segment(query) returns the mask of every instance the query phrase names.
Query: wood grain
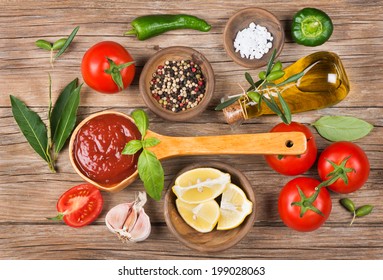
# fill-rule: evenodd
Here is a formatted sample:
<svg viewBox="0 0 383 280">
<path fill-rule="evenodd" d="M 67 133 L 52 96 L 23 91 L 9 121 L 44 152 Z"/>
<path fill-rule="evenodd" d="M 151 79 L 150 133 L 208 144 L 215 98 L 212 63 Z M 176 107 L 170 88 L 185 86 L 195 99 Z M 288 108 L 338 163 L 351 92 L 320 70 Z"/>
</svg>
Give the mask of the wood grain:
<svg viewBox="0 0 383 280">
<path fill-rule="evenodd" d="M 321 46 L 310 48 L 293 43 L 289 34 L 291 18 L 295 12 L 304 7 L 312 6 L 312 1 L 201 1 L 194 0 L 188 1 L 40 1 L 0 0 L 0 62 L 0 259 L 276 259 L 383 259 L 383 210 L 381 206 L 383 169 L 383 98 L 382 91 L 383 49 L 383 0 L 362 1 L 356 0 L 316 1 L 315 7 L 325 10 L 333 20 L 334 32 L 330 40 Z M 128 114 L 137 108 L 143 108 L 149 113 L 151 130 L 169 136 L 184 137 L 267 132 L 280 120 L 274 116 L 257 118 L 233 128 L 225 124 L 222 113 L 214 111 L 215 106 L 223 96 L 241 92 L 239 85 L 247 85 L 244 76 L 245 69 L 233 63 L 223 48 L 223 30 L 228 19 L 239 9 L 254 6 L 270 10 L 281 21 L 286 33 L 285 44 L 279 59 L 287 66 L 303 56 L 319 50 L 336 52 L 341 58 L 351 83 L 351 90 L 345 100 L 333 107 L 294 115 L 293 120 L 309 124 L 324 115 L 342 115 L 360 117 L 373 124 L 375 129 L 366 137 L 355 142 L 366 151 L 370 161 L 371 169 L 369 180 L 362 189 L 349 195 L 357 205 L 370 204 L 376 205 L 371 215 L 357 219 L 352 227 L 348 226 L 351 216 L 337 203 L 344 195 L 332 193 L 333 209 L 329 219 L 321 229 L 311 233 L 297 233 L 285 227 L 279 218 L 277 207 L 278 194 L 282 186 L 292 178 L 274 173 L 259 155 L 190 156 L 163 160 L 166 187 L 181 168 L 193 163 L 211 160 L 225 162 L 242 171 L 251 182 L 257 199 L 257 216 L 253 227 L 243 240 L 230 249 L 217 253 L 202 253 L 189 249 L 175 239 L 164 222 L 163 202 L 149 201 L 145 208 L 154 226 L 148 240 L 142 243 L 122 245 L 106 228 L 104 221 L 106 212 L 117 204 L 133 200 L 136 191 L 142 190 L 142 183 L 137 180 L 131 186 L 116 194 L 102 192 L 105 201 L 104 210 L 94 224 L 80 229 L 74 229 L 60 223 L 53 223 L 45 218 L 55 216 L 57 198 L 67 189 L 83 181 L 70 165 L 67 146 L 61 153 L 57 163 L 58 173 L 52 174 L 45 163 L 30 147 L 14 121 L 10 107 L 9 94 L 16 95 L 47 121 L 48 73 L 52 75 L 54 100 L 65 85 L 76 77 L 81 79 L 80 64 L 84 51 L 101 40 L 111 40 L 124 44 L 136 61 L 137 73 L 132 85 L 124 92 L 113 95 L 102 95 L 83 85 L 78 121 L 82 120 L 92 113 L 112 109 Z M 146 61 L 159 49 L 175 45 L 191 47 L 204 54 L 213 67 L 216 83 L 214 95 L 207 109 L 200 117 L 179 123 L 160 119 L 146 108 L 139 91 L 138 78 Z M 129 22 L 137 16 L 153 13 L 190 13 L 205 19 L 214 27 L 209 33 L 202 33 L 191 30 L 176 30 L 145 41 L 121 35 L 129 28 Z M 53 70 L 49 64 L 49 53 L 34 46 L 36 39 L 54 40 L 67 36 L 78 24 L 80 29 L 73 43 L 66 53 L 56 61 Z M 329 144 L 312 129 L 320 152 Z M 314 167 L 304 175 L 319 178 Z M 259 71 L 251 69 L 250 74 L 256 76 Z"/>
</svg>

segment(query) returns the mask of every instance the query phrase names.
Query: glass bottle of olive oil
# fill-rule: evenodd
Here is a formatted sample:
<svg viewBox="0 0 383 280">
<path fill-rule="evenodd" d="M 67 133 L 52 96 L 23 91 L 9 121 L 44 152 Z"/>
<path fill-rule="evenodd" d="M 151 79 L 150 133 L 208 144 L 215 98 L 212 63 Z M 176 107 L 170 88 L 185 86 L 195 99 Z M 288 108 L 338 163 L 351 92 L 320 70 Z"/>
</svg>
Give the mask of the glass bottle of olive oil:
<svg viewBox="0 0 383 280">
<path fill-rule="evenodd" d="M 300 112 L 323 108 L 331 106 L 343 100 L 347 95 L 350 89 L 348 79 L 342 63 L 339 57 L 334 53 L 322 51 L 314 53 L 300 59 L 293 64 L 284 69 L 285 75 L 280 79 L 273 82 L 276 84 L 283 82 L 286 78 L 303 71 L 305 75 L 296 82 L 288 84 L 279 88 L 280 93 L 288 105 L 292 113 Z M 224 115 L 227 123 L 232 124 L 244 120 L 267 114 L 275 114 L 263 101 L 260 106 L 252 101 L 245 94 L 236 103 L 223 109 Z"/>
</svg>

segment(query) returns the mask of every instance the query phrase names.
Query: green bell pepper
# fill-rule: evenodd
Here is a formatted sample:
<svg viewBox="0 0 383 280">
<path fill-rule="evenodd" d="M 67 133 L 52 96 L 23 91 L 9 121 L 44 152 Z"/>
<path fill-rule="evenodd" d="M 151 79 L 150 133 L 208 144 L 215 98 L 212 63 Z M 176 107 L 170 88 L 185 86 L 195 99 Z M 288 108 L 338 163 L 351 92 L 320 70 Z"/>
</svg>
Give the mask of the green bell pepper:
<svg viewBox="0 0 383 280">
<path fill-rule="evenodd" d="M 322 44 L 328 40 L 332 34 L 333 30 L 333 25 L 330 17 L 324 12 L 318 9 L 312 8 L 304 8 L 296 13 L 293 18 L 292 27 L 292 37 L 295 42 L 302 45 L 307 46 L 318 46 Z"/>
</svg>

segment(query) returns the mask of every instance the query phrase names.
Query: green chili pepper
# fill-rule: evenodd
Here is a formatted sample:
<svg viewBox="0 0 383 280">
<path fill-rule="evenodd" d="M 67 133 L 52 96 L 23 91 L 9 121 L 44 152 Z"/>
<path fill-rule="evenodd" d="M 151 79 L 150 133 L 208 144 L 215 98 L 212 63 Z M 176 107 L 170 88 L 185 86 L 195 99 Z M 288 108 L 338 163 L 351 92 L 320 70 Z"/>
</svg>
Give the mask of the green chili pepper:
<svg viewBox="0 0 383 280">
<path fill-rule="evenodd" d="M 206 32 L 210 30 L 211 26 L 204 20 L 194 16 L 190 15 L 181 14 L 175 15 L 166 14 L 162 15 L 150 15 L 138 17 L 131 22 L 133 28 L 124 33 L 124 35 L 136 35 L 139 40 L 144 40 L 161 34 L 171 30 L 182 29 L 191 29 Z"/>
<path fill-rule="evenodd" d="M 295 42 L 302 45 L 309 46 L 317 46 L 322 44 L 328 40 L 332 34 L 333 30 L 333 25 L 330 17 L 324 12 L 318 9 L 312 8 L 304 8 L 296 13 L 293 18 L 292 27 L 292 37 Z"/>
</svg>

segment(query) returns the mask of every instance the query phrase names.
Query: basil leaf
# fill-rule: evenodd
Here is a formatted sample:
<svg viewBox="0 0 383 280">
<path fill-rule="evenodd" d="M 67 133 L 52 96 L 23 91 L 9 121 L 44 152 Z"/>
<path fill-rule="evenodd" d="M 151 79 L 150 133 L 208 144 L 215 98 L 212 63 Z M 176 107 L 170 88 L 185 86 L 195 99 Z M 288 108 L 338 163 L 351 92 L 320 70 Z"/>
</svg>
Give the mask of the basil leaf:
<svg viewBox="0 0 383 280">
<path fill-rule="evenodd" d="M 354 117 L 340 116 L 324 116 L 312 124 L 316 129 L 321 136 L 326 139 L 330 141 L 351 141 L 359 139 L 365 136 L 373 129 L 373 125 L 363 120 Z"/>
<path fill-rule="evenodd" d="M 138 172 L 141 180 L 143 181 L 145 189 L 149 196 L 158 201 L 161 199 L 161 193 L 164 187 L 164 172 L 161 164 L 153 152 L 144 149 L 140 155 L 138 161 Z"/>
<path fill-rule="evenodd" d="M 58 53 L 55 55 L 55 59 L 56 59 L 64 53 L 65 51 L 69 46 L 73 40 L 78 31 L 80 27 L 78 25 L 71 33 L 67 39 L 65 43 Z"/>
<path fill-rule="evenodd" d="M 294 82 L 301 78 L 303 75 L 304 77 L 304 72 L 300 72 L 300 73 L 295 74 L 291 76 L 284 81 L 276 85 L 278 87 L 285 85 L 289 83 Z"/>
<path fill-rule="evenodd" d="M 122 152 L 122 154 L 127 155 L 133 155 L 139 151 L 139 150 L 143 148 L 143 145 L 141 140 L 130 140 L 125 146 Z"/>
<path fill-rule="evenodd" d="M 139 109 L 134 111 L 133 111 L 131 115 L 137 127 L 140 132 L 142 137 L 141 139 L 143 139 L 145 136 L 149 125 L 149 121 L 148 116 L 144 110 Z"/>
<path fill-rule="evenodd" d="M 21 101 L 14 96 L 10 95 L 12 110 L 13 115 L 21 131 L 24 135 L 29 143 L 32 147 L 46 162 L 50 163 L 50 156 L 47 152 L 48 142 L 47 128 L 37 113 L 31 110 Z"/>
<path fill-rule="evenodd" d="M 55 134 L 53 135 L 53 139 L 55 146 L 55 152 L 57 155 L 63 147 L 67 139 L 70 135 L 75 126 L 76 122 L 77 109 L 79 105 L 80 99 L 80 93 L 82 84 L 71 92 L 67 102 L 64 107 L 55 131 Z"/>
<path fill-rule="evenodd" d="M 143 144 L 142 144 L 144 148 L 152 147 L 158 145 L 161 141 L 158 139 L 154 137 L 149 137 L 151 138 L 145 138 L 147 139 L 143 140 Z"/>
<path fill-rule="evenodd" d="M 64 112 L 64 109 L 69 100 L 72 93 L 76 88 L 78 83 L 78 79 L 76 78 L 67 85 L 60 94 L 55 103 L 52 111 L 50 120 L 51 124 L 51 131 L 52 135 L 55 135 L 60 121 Z"/>
<path fill-rule="evenodd" d="M 219 111 L 231 105 L 237 101 L 242 95 L 238 96 L 237 96 L 229 99 L 221 103 L 215 107 L 215 111 Z"/>
</svg>

